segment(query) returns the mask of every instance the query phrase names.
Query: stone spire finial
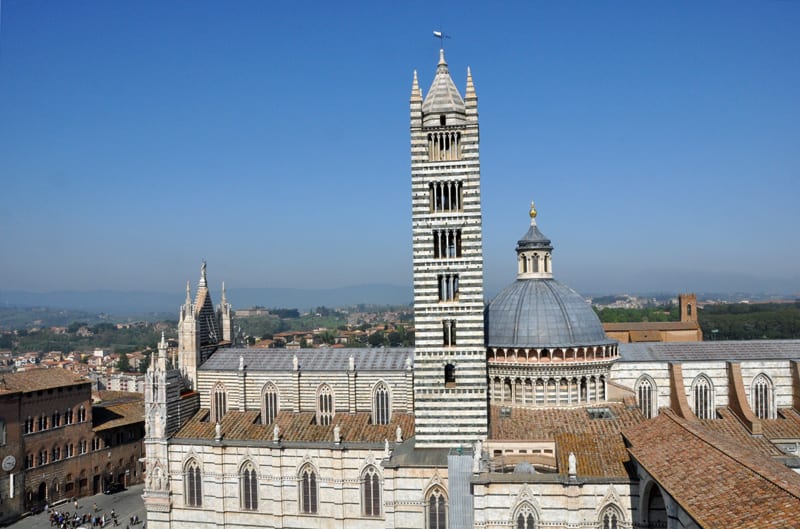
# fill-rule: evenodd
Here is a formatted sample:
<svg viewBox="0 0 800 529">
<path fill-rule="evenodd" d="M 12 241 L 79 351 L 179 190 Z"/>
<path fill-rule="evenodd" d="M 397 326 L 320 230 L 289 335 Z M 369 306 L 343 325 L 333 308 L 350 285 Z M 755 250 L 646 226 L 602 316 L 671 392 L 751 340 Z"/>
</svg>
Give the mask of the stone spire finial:
<svg viewBox="0 0 800 529">
<path fill-rule="evenodd" d="M 445 59 L 444 49 L 440 47 L 440 57 L 437 66 L 447 66 L 447 63 Z"/>
<path fill-rule="evenodd" d="M 225 282 L 223 280 L 221 288 L 221 305 L 223 306 L 227 303 L 226 296 L 225 286 Z"/>
<path fill-rule="evenodd" d="M 158 354 L 156 364 L 159 370 L 166 370 L 167 355 L 167 351 L 168 345 L 165 338 L 165 334 L 162 330 L 161 340 L 158 345 Z"/>
<path fill-rule="evenodd" d="M 470 68 L 468 65 L 467 70 L 467 75 L 466 94 L 466 98 L 475 97 L 475 90 Z"/>
<path fill-rule="evenodd" d="M 416 68 L 413 73 L 412 91 L 411 96 L 411 101 L 422 101 L 422 93 L 419 85 L 417 72 Z"/>
<path fill-rule="evenodd" d="M 190 283 L 191 282 L 187 281 L 186 288 L 186 298 L 185 302 L 187 306 L 192 304 L 191 303 L 191 290 Z"/>
<path fill-rule="evenodd" d="M 201 275 L 199 283 L 199 286 L 204 287 L 208 286 L 207 285 L 206 266 L 206 262 L 207 261 L 203 260 L 201 266 Z"/>
</svg>

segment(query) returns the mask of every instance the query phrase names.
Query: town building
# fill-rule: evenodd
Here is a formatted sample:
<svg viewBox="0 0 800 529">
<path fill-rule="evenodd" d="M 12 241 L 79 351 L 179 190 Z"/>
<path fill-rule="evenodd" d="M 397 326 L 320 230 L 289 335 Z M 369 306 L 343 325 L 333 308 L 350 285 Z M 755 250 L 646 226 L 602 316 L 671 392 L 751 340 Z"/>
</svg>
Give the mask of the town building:
<svg viewBox="0 0 800 529">
<path fill-rule="evenodd" d="M 47 504 L 101 492 L 106 485 L 115 481 L 125 484 L 141 482 L 144 432 L 142 396 L 117 397 L 94 404 L 90 381 L 64 369 L 50 368 L 3 374 L 0 378 L 0 458 L 3 462 L 0 477 L 0 523 L 11 522 L 27 511 L 43 508 Z"/>
<path fill-rule="evenodd" d="M 679 294 L 678 300 L 680 315 L 680 321 L 674 322 L 610 322 L 602 324 L 608 337 L 623 343 L 648 342 L 678 342 L 703 341 L 703 335 L 698 320 L 697 301 L 696 294 Z"/>
<path fill-rule="evenodd" d="M 416 342 L 415 348 L 275 350 L 236 347 L 222 322 L 231 312 L 223 294 L 222 308 L 215 313 L 203 264 L 194 303 L 189 289 L 180 313 L 178 362 L 170 362 L 163 339 L 145 382 L 146 448 L 145 502 L 150 529 L 271 528 L 402 528 L 451 529 L 796 527 L 800 524 L 800 341 L 740 342 L 620 343 L 607 335 L 597 316 L 580 295 L 554 278 L 554 245 L 539 229 L 537 208 L 530 206 L 529 223 L 516 248 L 517 278 L 484 307 L 477 94 L 468 69 L 464 98 L 454 85 L 442 50 L 431 87 L 424 98 L 415 72 L 410 102 L 413 263 Z"/>
</svg>

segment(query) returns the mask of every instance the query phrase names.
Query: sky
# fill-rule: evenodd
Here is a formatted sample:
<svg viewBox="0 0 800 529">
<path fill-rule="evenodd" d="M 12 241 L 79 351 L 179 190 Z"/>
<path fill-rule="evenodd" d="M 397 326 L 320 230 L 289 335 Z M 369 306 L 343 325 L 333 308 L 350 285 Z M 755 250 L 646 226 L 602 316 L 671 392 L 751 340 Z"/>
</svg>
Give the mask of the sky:
<svg viewBox="0 0 800 529">
<path fill-rule="evenodd" d="M 411 285 L 411 210 L 408 100 L 415 68 L 426 93 L 435 72 L 439 43 L 431 32 L 442 28 L 451 75 L 462 94 L 470 65 L 479 101 L 486 293 L 491 294 L 515 280 L 515 242 L 527 231 L 530 200 L 536 200 L 539 229 L 553 240 L 555 277 L 585 293 L 688 291 L 800 292 L 800 34 L 800 2 L 785 0 L 744 1 L 450 2 L 74 1 L 0 0 L 0 289 L 181 291 L 186 280 L 197 281 L 201 259 L 208 260 L 209 281 L 232 287 L 324 288 L 368 284 Z"/>
</svg>

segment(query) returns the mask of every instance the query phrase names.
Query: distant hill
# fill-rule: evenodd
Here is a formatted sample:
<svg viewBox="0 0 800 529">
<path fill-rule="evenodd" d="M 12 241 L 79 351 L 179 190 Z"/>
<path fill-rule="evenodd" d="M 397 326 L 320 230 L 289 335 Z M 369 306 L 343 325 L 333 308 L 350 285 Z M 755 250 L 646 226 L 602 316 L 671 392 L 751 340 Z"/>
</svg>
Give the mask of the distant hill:
<svg viewBox="0 0 800 529">
<path fill-rule="evenodd" d="M 136 315 L 145 315 L 149 313 L 173 314 L 175 318 L 186 294 L 181 291 L 172 293 L 158 292 L 101 290 L 93 291 L 58 291 L 41 293 L 15 290 L 0 290 L 0 307 L 41 307 L 67 309 L 92 313 L 105 313 L 117 316 Z M 337 307 L 360 304 L 395 305 L 408 305 L 414 300 L 411 286 L 381 285 L 360 285 L 356 286 L 327 289 L 252 288 L 228 289 L 228 301 L 237 309 L 255 306 L 297 308 L 301 310 L 321 306 Z M 219 291 L 212 290 L 212 296 L 215 303 L 219 301 Z"/>
</svg>

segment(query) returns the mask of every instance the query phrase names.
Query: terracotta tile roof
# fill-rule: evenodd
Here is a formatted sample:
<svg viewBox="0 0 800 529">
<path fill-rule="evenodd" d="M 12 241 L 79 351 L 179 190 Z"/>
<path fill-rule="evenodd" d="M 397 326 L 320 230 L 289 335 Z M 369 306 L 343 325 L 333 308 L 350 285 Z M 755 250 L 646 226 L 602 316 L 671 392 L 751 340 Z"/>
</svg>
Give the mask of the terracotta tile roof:
<svg viewBox="0 0 800 529">
<path fill-rule="evenodd" d="M 602 324 L 606 331 L 655 331 L 662 330 L 666 331 L 679 330 L 694 330 L 699 329 L 699 324 L 691 322 L 608 322 Z"/>
<path fill-rule="evenodd" d="M 333 442 L 333 431 L 335 426 L 339 425 L 342 442 L 381 443 L 386 439 L 392 442 L 395 440 L 397 425 L 401 427 L 403 439 L 414 436 L 414 418 L 412 414 L 394 413 L 390 425 L 372 425 L 370 412 L 346 413 L 337 413 L 330 425 L 316 425 L 314 412 L 283 412 L 278 414 L 276 421 L 280 429 L 281 442 Z M 221 422 L 222 439 L 248 441 L 273 441 L 273 424 L 263 425 L 258 422 L 259 410 L 240 412 L 227 412 Z M 202 409 L 175 434 L 173 438 L 204 439 L 213 440 L 215 436 L 215 424 L 208 420 L 209 410 Z"/>
<path fill-rule="evenodd" d="M 559 473 L 567 476 L 569 452 L 573 452 L 576 456 L 576 466 L 579 477 L 630 477 L 625 465 L 630 459 L 621 434 L 600 434 L 586 433 L 582 434 L 568 433 L 558 433 L 555 438 L 557 450 L 556 451 Z"/>
<path fill-rule="evenodd" d="M 501 417 L 502 406 L 490 405 L 490 439 L 499 440 L 530 440 L 553 439 L 557 433 L 565 433 L 580 434 L 589 433 L 606 435 L 619 433 L 621 429 L 638 423 L 645 420 L 638 408 L 622 403 L 598 403 L 598 405 L 587 408 L 512 408 L 510 417 Z M 586 409 L 609 408 L 614 418 L 606 419 L 592 419 Z"/>
<path fill-rule="evenodd" d="M 141 396 L 136 400 L 120 401 L 107 405 L 93 406 L 92 413 L 93 430 L 97 431 L 103 431 L 126 425 L 140 423 L 144 423 L 144 402 Z"/>
<path fill-rule="evenodd" d="M 789 408 L 778 409 L 778 419 L 761 420 L 763 434 L 769 439 L 795 439 L 800 438 L 800 415 L 796 409 Z"/>
<path fill-rule="evenodd" d="M 624 434 L 630 444 L 629 452 L 702 528 L 720 528 L 759 529 L 767 527 L 784 528 L 800 526 L 800 476 L 780 463 L 721 434 L 710 431 L 705 425 L 689 423 L 665 409 L 658 417 L 625 430 Z"/>
<path fill-rule="evenodd" d="M 720 418 L 700 421 L 705 427 L 714 432 L 726 435 L 737 443 L 768 456 L 780 456 L 785 455 L 765 437 L 761 436 L 753 436 L 728 407 L 716 409 Z"/>
<path fill-rule="evenodd" d="M 62 368 L 52 368 L 50 369 L 34 369 L 20 372 L 3 374 L 0 378 L 0 393 L 19 391 L 26 392 L 48 389 L 78 384 L 89 384 L 89 381 L 79 376 L 72 372 Z"/>
</svg>

